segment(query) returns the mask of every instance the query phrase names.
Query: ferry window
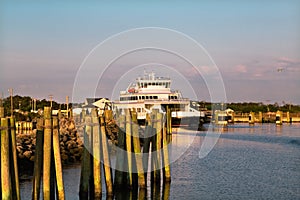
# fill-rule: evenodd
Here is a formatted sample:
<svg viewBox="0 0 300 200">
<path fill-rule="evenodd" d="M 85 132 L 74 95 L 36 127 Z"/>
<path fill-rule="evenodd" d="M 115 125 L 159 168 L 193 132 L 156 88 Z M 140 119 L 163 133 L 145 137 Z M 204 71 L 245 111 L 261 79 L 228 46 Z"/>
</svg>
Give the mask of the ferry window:
<svg viewBox="0 0 300 200">
<path fill-rule="evenodd" d="M 174 99 L 177 99 L 177 96 L 174 96 Z"/>
<path fill-rule="evenodd" d="M 141 96 L 138 96 L 139 100 L 141 99 Z"/>
<path fill-rule="evenodd" d="M 146 96 L 146 99 L 149 99 L 149 96 Z"/>
<path fill-rule="evenodd" d="M 153 96 L 150 96 L 150 99 L 153 99 Z"/>
<path fill-rule="evenodd" d="M 147 83 L 144 83 L 144 87 L 147 88 Z"/>
<path fill-rule="evenodd" d="M 137 112 L 141 112 L 141 108 L 137 108 Z"/>
<path fill-rule="evenodd" d="M 145 99 L 145 96 L 142 96 L 142 99 Z"/>
<path fill-rule="evenodd" d="M 152 98 L 157 99 L 158 99 L 158 96 L 155 96 Z"/>
<path fill-rule="evenodd" d="M 159 85 L 161 86 L 162 84 L 160 81 Z"/>
</svg>

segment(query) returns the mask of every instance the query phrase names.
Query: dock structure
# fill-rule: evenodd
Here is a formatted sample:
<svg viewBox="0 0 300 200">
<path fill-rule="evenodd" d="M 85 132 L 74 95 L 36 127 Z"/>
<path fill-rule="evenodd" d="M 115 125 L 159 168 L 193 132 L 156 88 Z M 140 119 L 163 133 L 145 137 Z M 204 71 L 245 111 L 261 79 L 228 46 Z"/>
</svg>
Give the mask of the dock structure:
<svg viewBox="0 0 300 200">
<path fill-rule="evenodd" d="M 250 122 L 249 118 L 251 114 L 251 122 L 254 123 L 262 123 L 267 122 L 276 123 L 276 114 L 278 118 L 280 115 L 281 117 L 281 123 L 299 123 L 300 121 L 300 113 L 294 113 L 278 111 L 279 112 L 270 112 L 264 113 L 260 112 L 256 113 L 253 112 L 249 113 L 235 113 L 234 116 L 234 122 L 237 123 L 248 123 Z"/>
</svg>

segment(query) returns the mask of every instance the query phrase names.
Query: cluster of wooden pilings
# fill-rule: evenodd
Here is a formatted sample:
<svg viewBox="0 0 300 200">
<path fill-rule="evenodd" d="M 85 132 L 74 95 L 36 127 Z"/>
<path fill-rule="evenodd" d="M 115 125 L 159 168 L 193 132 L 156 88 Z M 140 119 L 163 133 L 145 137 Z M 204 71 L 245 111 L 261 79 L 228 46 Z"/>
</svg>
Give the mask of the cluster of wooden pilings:
<svg viewBox="0 0 300 200">
<path fill-rule="evenodd" d="M 117 116 L 117 122 L 119 127 L 118 138 L 118 143 L 115 149 L 115 161 L 116 166 L 111 166 L 111 159 L 105 131 L 105 118 L 110 116 L 105 112 L 103 116 L 98 116 L 96 109 L 93 109 L 90 114 L 85 114 L 84 124 L 84 150 L 82 162 L 82 168 L 80 182 L 80 199 L 96 198 L 100 198 L 104 189 L 101 182 L 103 174 L 106 187 L 106 195 L 108 198 L 125 199 L 117 196 L 128 194 L 138 194 L 138 199 L 146 199 L 146 188 L 151 188 L 152 195 L 160 195 L 161 184 L 162 182 L 164 187 L 163 195 L 168 197 L 169 189 L 169 185 L 171 178 L 169 160 L 169 154 L 167 146 L 170 136 L 166 133 L 171 133 L 165 122 L 165 116 L 157 110 L 147 116 L 147 121 L 143 138 L 139 133 L 139 126 L 137 122 L 137 113 L 134 111 L 126 110 L 124 115 Z M 112 168 L 115 168 L 114 179 L 113 181 Z"/>
<path fill-rule="evenodd" d="M 59 126 L 58 117 L 52 115 L 51 107 L 44 107 L 44 111 L 43 118 L 39 118 L 37 121 L 36 144 L 34 167 L 33 187 L 32 194 L 32 199 L 36 200 L 40 198 L 40 193 L 41 177 L 43 184 L 42 195 L 44 200 L 55 199 L 56 196 L 58 200 L 59 199 L 65 199 L 64 184 L 63 182 L 62 167 L 60 150 L 59 137 Z"/>
<path fill-rule="evenodd" d="M 0 166 L 1 170 L 0 199 L 13 199 L 20 200 L 20 193 L 18 173 L 17 157 L 16 146 L 15 120 L 13 117 L 8 117 L 4 118 L 4 111 L 3 107 L 0 107 L 1 127 L 1 135 L 0 139 L 1 149 L 1 162 Z"/>
<path fill-rule="evenodd" d="M 144 133 L 140 134 L 137 118 L 137 113 L 134 111 L 126 110 L 124 115 L 117 116 L 117 121 L 119 128 L 117 146 L 109 146 L 106 131 L 106 126 L 105 122 L 112 119 L 112 113 L 109 109 L 99 116 L 97 109 L 93 109 L 90 113 L 85 113 L 84 118 L 84 126 L 83 137 L 85 146 L 82 158 L 81 173 L 79 191 L 80 199 L 98 199 L 102 197 L 102 193 L 106 191 L 107 199 L 145 199 L 151 189 L 151 199 L 168 199 L 170 190 L 170 185 L 171 177 L 168 145 L 171 140 L 171 135 L 170 112 L 160 113 L 156 110 L 147 115 L 147 120 Z M 58 116 L 52 116 L 51 107 L 44 107 L 44 113 L 42 118 L 37 119 L 36 146 L 34 160 L 34 169 L 33 180 L 32 199 L 37 200 L 42 196 L 44 200 L 53 199 L 65 199 L 65 195 L 63 177 L 59 139 L 59 121 Z M 1 173 L 0 198 L 5 199 L 20 199 L 20 195 L 16 147 L 16 130 L 14 118 L 10 117 L 4 118 L 1 107 L 0 106 L 1 122 L 1 135 L 0 139 L 1 147 Z M 111 147 L 115 147 L 115 166 L 111 166 Z M 106 189 L 102 188 L 102 180 L 105 180 Z M 124 198 L 124 194 L 129 195 Z M 113 167 L 115 170 L 113 174 Z"/>
</svg>

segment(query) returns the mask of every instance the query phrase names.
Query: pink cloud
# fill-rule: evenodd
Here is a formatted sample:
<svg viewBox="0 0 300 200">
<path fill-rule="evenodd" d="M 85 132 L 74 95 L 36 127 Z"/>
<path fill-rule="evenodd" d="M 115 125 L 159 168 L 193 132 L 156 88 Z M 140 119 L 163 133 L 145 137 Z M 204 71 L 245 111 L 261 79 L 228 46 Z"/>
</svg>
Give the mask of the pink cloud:
<svg viewBox="0 0 300 200">
<path fill-rule="evenodd" d="M 242 73 L 246 73 L 247 71 L 247 67 L 244 65 L 241 64 L 234 67 L 234 72 Z"/>
</svg>

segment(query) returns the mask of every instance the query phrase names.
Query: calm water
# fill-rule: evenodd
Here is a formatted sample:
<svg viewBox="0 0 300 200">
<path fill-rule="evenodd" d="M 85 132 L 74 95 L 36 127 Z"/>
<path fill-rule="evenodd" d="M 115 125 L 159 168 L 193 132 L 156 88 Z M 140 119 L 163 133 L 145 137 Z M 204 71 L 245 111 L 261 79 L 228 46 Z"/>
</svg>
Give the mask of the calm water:
<svg viewBox="0 0 300 200">
<path fill-rule="evenodd" d="M 251 127 L 246 124 L 237 124 L 229 127 L 227 131 L 223 132 L 213 150 L 204 158 L 199 159 L 199 151 L 206 132 L 195 132 L 182 130 L 173 135 L 173 141 L 175 148 L 171 151 L 176 153 L 177 147 L 188 147 L 181 157 L 172 163 L 171 167 L 172 171 L 172 180 L 169 195 L 169 199 L 300 199 L 300 124 L 286 125 L 277 128 L 275 124 L 267 124 L 251 126 Z M 78 194 L 80 171 L 80 165 L 75 165 L 64 169 L 64 175 L 65 187 L 67 199 L 78 199 Z M 23 181 L 21 184 L 21 191 L 22 199 L 31 199 L 31 181 Z M 163 196 L 167 199 L 168 193 Z M 107 199 L 104 194 L 102 199 Z"/>
</svg>

